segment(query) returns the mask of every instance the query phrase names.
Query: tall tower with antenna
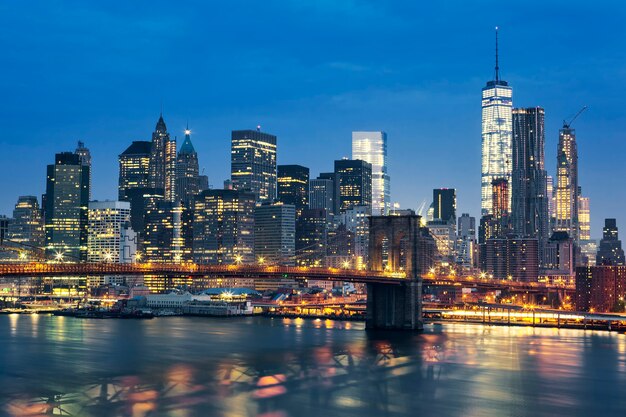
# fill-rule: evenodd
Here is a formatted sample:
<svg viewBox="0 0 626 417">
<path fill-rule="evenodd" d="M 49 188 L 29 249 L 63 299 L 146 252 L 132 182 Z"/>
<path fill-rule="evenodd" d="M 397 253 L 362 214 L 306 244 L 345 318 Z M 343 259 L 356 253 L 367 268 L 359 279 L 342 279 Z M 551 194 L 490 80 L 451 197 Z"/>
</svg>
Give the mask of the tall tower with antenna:
<svg viewBox="0 0 626 417">
<path fill-rule="evenodd" d="M 510 183 L 512 170 L 512 89 L 507 82 L 500 78 L 498 36 L 498 27 L 495 29 L 495 68 L 494 79 L 488 82 L 482 90 L 482 157 L 481 180 L 481 215 L 493 214 L 492 205 L 493 181 L 503 179 Z M 511 203 L 509 194 L 508 211 L 510 211 Z"/>
</svg>

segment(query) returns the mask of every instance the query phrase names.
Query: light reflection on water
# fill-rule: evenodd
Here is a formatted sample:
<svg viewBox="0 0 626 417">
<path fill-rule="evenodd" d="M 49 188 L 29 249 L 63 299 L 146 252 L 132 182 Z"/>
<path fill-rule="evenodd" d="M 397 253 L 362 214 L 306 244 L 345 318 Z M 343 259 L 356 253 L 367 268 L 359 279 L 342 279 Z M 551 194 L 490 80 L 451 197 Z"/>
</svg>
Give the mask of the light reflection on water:
<svg viewBox="0 0 626 417">
<path fill-rule="evenodd" d="M 79 416 L 248 416 L 283 417 L 333 415 L 366 417 L 408 415 L 431 416 L 614 416 L 626 414 L 626 335 L 616 333 L 570 330 L 494 327 L 466 324 L 430 325 L 421 333 L 363 331 L 363 323 L 316 320 L 265 318 L 218 319 L 173 317 L 150 320 L 84 320 L 64 317 L 0 315 L 0 416 L 34 416 L 66 413 Z"/>
</svg>

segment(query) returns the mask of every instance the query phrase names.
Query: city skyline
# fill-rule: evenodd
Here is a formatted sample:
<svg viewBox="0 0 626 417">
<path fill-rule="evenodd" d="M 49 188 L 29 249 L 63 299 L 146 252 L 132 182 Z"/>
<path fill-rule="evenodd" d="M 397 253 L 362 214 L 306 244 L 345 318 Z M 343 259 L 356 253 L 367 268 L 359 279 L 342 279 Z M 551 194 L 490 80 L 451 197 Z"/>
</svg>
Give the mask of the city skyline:
<svg viewBox="0 0 626 417">
<path fill-rule="evenodd" d="M 389 172 L 394 181 L 391 200 L 400 202 L 402 208 L 415 208 L 430 195 L 433 188 L 457 188 L 459 211 L 478 217 L 480 204 L 480 89 L 493 75 L 493 23 L 481 22 L 480 27 L 464 25 L 457 29 L 467 33 L 468 40 L 456 38 L 451 51 L 437 50 L 448 38 L 420 46 L 432 61 L 430 69 L 399 71 L 397 50 L 386 52 L 389 73 L 377 74 L 372 69 L 333 65 L 322 71 L 333 83 L 318 97 L 307 83 L 289 95 L 283 90 L 288 84 L 277 79 L 272 71 L 255 71 L 250 78 L 277 88 L 280 93 L 249 104 L 236 100 L 243 93 L 232 83 L 228 84 L 234 95 L 207 107 L 216 96 L 196 94 L 187 101 L 177 90 L 188 90 L 190 80 L 169 74 L 167 87 L 157 93 L 144 91 L 144 102 L 133 98 L 117 107 L 107 100 L 91 103 L 89 114 L 73 114 L 74 104 L 64 100 L 54 106 L 46 105 L 59 87 L 70 87 L 69 97 L 79 93 L 74 89 L 86 80 L 70 83 L 62 73 L 50 73 L 58 82 L 40 92 L 40 100 L 21 101 L 33 94 L 28 88 L 19 97 L 14 89 L 9 90 L 9 97 L 16 97 L 12 106 L 5 108 L 7 134 L 2 141 L 7 155 L 31 152 L 33 167 L 7 185 L 0 201 L 0 214 L 10 215 L 19 195 L 42 195 L 44 187 L 45 166 L 50 163 L 55 153 L 72 150 L 79 139 L 91 150 L 93 161 L 93 200 L 116 199 L 117 156 L 134 140 L 149 140 L 162 102 L 169 134 L 182 140 L 188 118 L 200 161 L 200 171 L 206 167 L 213 188 L 221 188 L 222 181 L 228 178 L 229 131 L 262 125 L 264 130 L 276 135 L 279 141 L 278 164 L 299 164 L 311 168 L 311 178 L 331 170 L 333 160 L 350 155 L 350 134 L 358 130 L 385 130 L 389 137 Z M 562 119 L 566 119 L 583 105 L 589 105 L 589 111 L 575 122 L 579 150 L 581 187 L 590 199 L 592 223 L 592 238 L 599 238 L 603 219 L 614 217 L 620 222 L 620 207 L 625 197 L 608 192 L 612 181 L 606 181 L 606 166 L 611 166 L 611 177 L 623 177 L 621 164 L 612 162 L 624 145 L 617 140 L 623 116 L 610 106 L 619 100 L 622 62 L 619 49 L 608 54 L 612 41 L 604 28 L 583 39 L 567 30 L 560 34 L 547 33 L 545 26 L 539 26 L 538 35 L 546 35 L 547 51 L 562 39 L 570 39 L 577 49 L 569 49 L 568 63 L 603 59 L 602 77 L 590 78 L 596 71 L 571 78 L 567 67 L 549 60 L 546 52 L 536 51 L 545 59 L 539 67 L 529 68 L 521 63 L 526 53 L 518 42 L 530 33 L 510 20 L 520 9 L 512 9 L 499 16 L 501 65 L 502 77 L 515 87 L 514 107 L 541 106 L 546 109 L 546 170 L 555 178 L 556 144 Z M 355 12 L 369 21 L 375 13 L 400 19 L 398 11 L 374 6 L 339 9 L 323 4 L 320 8 L 336 17 Z M 439 117 L 432 118 L 432 109 L 426 104 L 443 98 L 461 109 L 451 127 Z M 460 55 L 472 54 L 468 65 L 453 71 L 444 62 L 470 40 L 474 44 Z M 21 159 L 5 157 L 1 160 L 9 173 L 23 168 Z M 108 81 L 123 80 L 125 74 L 143 75 L 150 71 L 144 70 L 116 71 Z M 120 23 L 113 28 L 116 33 L 125 27 L 126 20 L 109 10 L 109 18 Z M 308 138 L 320 143 L 325 152 L 307 152 Z M 357 77 L 348 88 L 339 85 L 347 73 Z M 347 54 L 355 63 L 364 60 L 363 50 Z M 393 30 L 376 42 L 388 42 L 399 37 Z M 90 74 L 94 60 L 87 59 L 79 66 Z M 71 42 L 54 48 L 82 50 L 80 45 Z M 11 50 L 11 57 L 21 64 L 35 57 L 21 57 Z M 299 64 L 286 67 L 295 74 L 307 74 Z M 11 73 L 9 78 L 26 83 L 27 71 L 24 75 Z M 319 64 L 331 57 L 319 52 L 314 58 Z M 303 6 L 289 5 L 282 12 L 288 14 Z M 135 95 L 142 95 L 142 85 L 129 89 Z M 412 121 L 410 116 L 421 112 L 424 120 Z M 563 85 L 554 84 L 553 75 L 562 76 Z M 413 161 L 421 156 L 424 168 L 417 168 Z M 581 7 L 571 14 L 595 13 Z M 425 15 L 438 12 L 438 6 L 430 6 Z M 90 79 L 94 93 L 103 87 Z M 28 34 L 17 38 L 17 45 L 28 40 Z M 330 26 L 341 36 L 348 36 L 335 25 Z M 314 19 L 329 19 L 317 10 Z M 178 38 L 168 44 L 171 49 L 182 40 Z M 618 10 L 609 20 L 623 15 L 624 10 Z M 440 92 L 431 87 L 450 84 Z M 332 103 L 331 109 L 321 109 L 320 104 Z M 329 115 L 337 108 L 344 117 Z M 601 152 L 611 144 L 615 152 Z M 183 23 L 187 17 L 174 14 Z M 310 110 L 316 110 L 316 117 L 311 117 Z M 403 27 L 401 31 L 416 34 Z M 263 93 L 266 87 L 253 91 Z M 565 95 L 564 87 L 573 97 Z"/>
</svg>

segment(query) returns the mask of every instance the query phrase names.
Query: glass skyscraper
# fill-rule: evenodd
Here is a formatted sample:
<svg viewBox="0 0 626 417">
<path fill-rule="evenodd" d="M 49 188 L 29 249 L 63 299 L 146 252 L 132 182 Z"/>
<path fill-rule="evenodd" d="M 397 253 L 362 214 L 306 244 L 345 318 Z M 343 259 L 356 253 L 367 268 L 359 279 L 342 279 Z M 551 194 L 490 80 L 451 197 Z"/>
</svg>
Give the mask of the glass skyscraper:
<svg viewBox="0 0 626 417">
<path fill-rule="evenodd" d="M 191 207 L 194 196 L 199 193 L 199 170 L 198 155 L 194 148 L 190 138 L 190 129 L 185 129 L 185 138 L 178 153 L 176 164 L 176 200 L 183 203 L 187 207 Z"/>
<path fill-rule="evenodd" d="M 557 151 L 557 181 L 555 194 L 556 196 L 556 208 L 555 231 L 566 231 L 577 245 L 579 240 L 578 189 L 578 157 L 575 130 L 569 127 L 566 123 L 559 132 L 559 139 Z"/>
<path fill-rule="evenodd" d="M 149 168 L 152 143 L 148 141 L 133 141 L 131 145 L 119 156 L 119 170 L 118 193 L 118 199 L 122 201 L 130 201 L 129 190 L 149 188 Z"/>
<path fill-rule="evenodd" d="M 152 135 L 152 144 L 149 168 L 149 185 L 153 188 L 164 189 L 165 201 L 174 201 L 176 196 L 175 191 L 176 165 L 176 140 L 171 139 L 166 127 L 162 114 L 157 123 L 155 130 Z"/>
<path fill-rule="evenodd" d="M 512 89 L 506 81 L 499 79 L 497 28 L 496 28 L 496 56 L 495 79 L 487 82 L 486 86 L 482 89 L 482 160 L 481 183 L 481 211 L 482 215 L 492 214 L 492 181 L 498 179 L 505 179 L 510 183 L 511 179 L 512 141 Z M 508 205 L 510 209 L 510 196 Z"/>
<path fill-rule="evenodd" d="M 261 132 L 260 128 L 256 130 L 244 130 L 232 131 L 231 144 L 231 177 L 233 188 L 237 190 L 253 192 L 256 196 L 257 202 L 267 201 L 272 202 L 277 198 L 277 169 L 276 162 L 277 140 L 276 136 Z"/>
<path fill-rule="evenodd" d="M 357 131 L 352 133 L 352 159 L 366 161 L 372 165 L 372 213 L 376 215 L 387 215 L 391 207 L 390 198 L 390 178 L 388 174 L 387 147 L 387 136 L 385 132 L 379 131 Z"/>
</svg>

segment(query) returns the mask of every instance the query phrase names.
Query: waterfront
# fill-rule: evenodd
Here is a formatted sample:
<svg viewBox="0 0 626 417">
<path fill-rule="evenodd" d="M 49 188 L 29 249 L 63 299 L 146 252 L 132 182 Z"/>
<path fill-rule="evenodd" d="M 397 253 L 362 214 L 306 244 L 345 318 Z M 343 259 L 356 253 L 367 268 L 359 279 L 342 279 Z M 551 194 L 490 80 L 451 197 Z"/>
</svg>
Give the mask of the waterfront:
<svg viewBox="0 0 626 417">
<path fill-rule="evenodd" d="M 0 315 L 0 416 L 37 415 L 55 412 L 78 416 L 301 416 L 378 416 L 382 415 L 463 416 L 623 416 L 626 408 L 626 334 L 603 332 L 457 324 L 427 325 L 423 333 L 363 331 L 364 323 L 257 317 L 222 319 L 175 317 L 144 321 L 114 320 L 84 320 L 44 315 Z"/>
</svg>

